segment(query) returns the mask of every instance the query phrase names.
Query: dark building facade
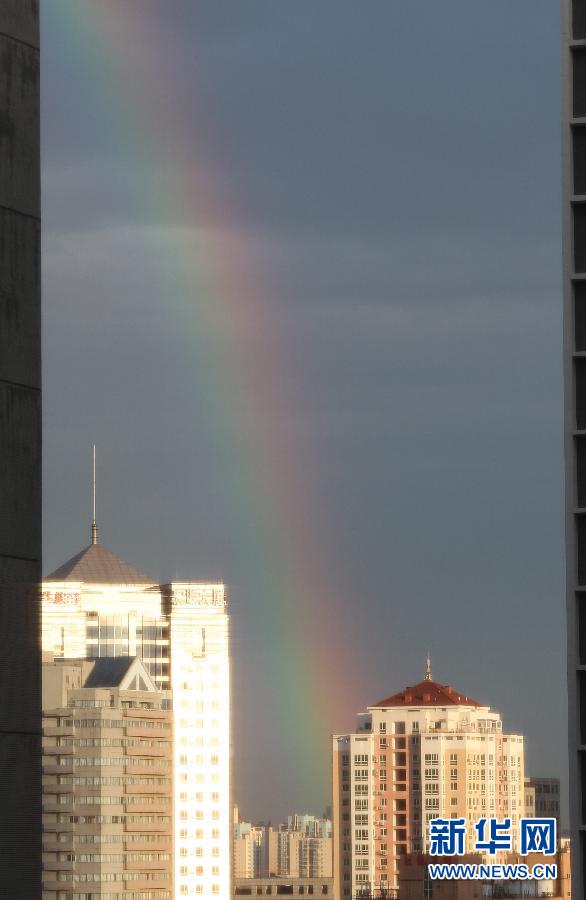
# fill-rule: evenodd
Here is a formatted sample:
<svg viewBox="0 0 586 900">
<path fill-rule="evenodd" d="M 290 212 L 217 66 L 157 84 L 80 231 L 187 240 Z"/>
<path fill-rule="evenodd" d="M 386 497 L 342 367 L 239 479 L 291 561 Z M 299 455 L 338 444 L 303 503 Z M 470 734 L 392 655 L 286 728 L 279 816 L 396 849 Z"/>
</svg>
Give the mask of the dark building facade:
<svg viewBox="0 0 586 900">
<path fill-rule="evenodd" d="M 567 602 L 570 792 L 570 814 L 572 834 L 572 867 L 573 897 L 583 897 L 586 883 L 586 242 L 586 3 L 582 0 L 562 0 L 563 160 L 563 248 L 565 415 Z"/>
<path fill-rule="evenodd" d="M 40 368 L 40 225 L 38 0 L 0 0 L 0 897 L 31 900 L 40 896 L 41 872 L 40 674 L 39 607 L 36 588 L 41 577 L 41 415 Z"/>
</svg>

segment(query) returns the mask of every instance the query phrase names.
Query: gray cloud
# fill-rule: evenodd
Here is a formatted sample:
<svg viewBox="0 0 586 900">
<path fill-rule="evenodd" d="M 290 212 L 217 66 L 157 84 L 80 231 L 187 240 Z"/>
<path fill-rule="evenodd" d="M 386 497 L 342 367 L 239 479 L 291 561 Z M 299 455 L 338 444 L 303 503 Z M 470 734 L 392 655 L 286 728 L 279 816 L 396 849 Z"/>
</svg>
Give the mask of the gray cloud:
<svg viewBox="0 0 586 900">
<path fill-rule="evenodd" d="M 266 304 L 279 336 L 279 374 L 288 390 L 279 409 L 257 410 L 259 434 L 270 428 L 277 446 L 296 446 L 307 465 L 324 525 L 322 565 L 339 603 L 338 639 L 352 633 L 355 663 L 345 723 L 325 712 L 315 754 L 327 758 L 329 732 L 351 726 L 355 710 L 417 678 L 419 661 L 431 648 L 436 675 L 501 710 L 507 726 L 527 734 L 529 769 L 546 775 L 565 771 L 564 731 L 558 46 L 557 8 L 546 0 L 370 3 L 293 4 L 218 2 L 135 3 L 158 37 L 156 55 L 140 64 L 157 67 L 157 87 L 178 130 L 169 143 L 177 154 L 163 159 L 133 138 L 132 109 L 126 109 L 126 135 L 116 96 L 98 107 L 94 87 L 54 13 L 56 3 L 44 6 L 45 569 L 49 570 L 84 543 L 89 519 L 88 447 L 99 442 L 100 516 L 105 542 L 156 576 L 226 577 L 232 584 L 236 683 L 247 684 L 253 704 L 242 699 L 236 712 L 237 796 L 244 814 L 267 819 L 304 806 L 320 812 L 329 788 L 301 769 L 283 777 L 278 733 L 271 754 L 260 762 L 254 748 L 271 697 L 252 616 L 258 584 L 239 544 L 222 466 L 213 449 L 236 437 L 214 409 L 214 388 L 202 388 L 196 317 L 186 318 L 192 298 L 164 264 L 187 242 L 239 241 L 263 277 Z M 173 166 L 216 180 L 231 202 L 224 209 L 155 203 Z M 232 329 L 216 335 L 218 361 L 237 349 L 244 365 L 257 363 L 255 337 L 236 349 Z M 228 403 L 243 410 L 255 401 L 246 380 L 234 384 Z M 156 102 L 140 126 L 157 137 Z M 283 784 L 278 796 L 266 785 Z"/>
</svg>

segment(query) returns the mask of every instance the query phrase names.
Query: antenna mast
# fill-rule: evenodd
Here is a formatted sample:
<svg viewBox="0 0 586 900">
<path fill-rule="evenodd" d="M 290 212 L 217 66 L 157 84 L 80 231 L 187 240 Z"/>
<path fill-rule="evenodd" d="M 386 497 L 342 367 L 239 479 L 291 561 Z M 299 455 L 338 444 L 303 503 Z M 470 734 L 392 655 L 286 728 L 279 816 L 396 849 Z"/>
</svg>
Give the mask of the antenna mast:
<svg viewBox="0 0 586 900">
<path fill-rule="evenodd" d="M 426 660 L 425 681 L 432 681 L 433 679 L 431 668 L 431 659 L 429 651 Z"/>
<path fill-rule="evenodd" d="M 93 448 L 93 478 L 92 482 L 93 494 L 93 512 L 91 530 L 91 541 L 92 545 L 98 544 L 98 531 L 96 519 L 96 448 L 94 443 Z"/>
</svg>

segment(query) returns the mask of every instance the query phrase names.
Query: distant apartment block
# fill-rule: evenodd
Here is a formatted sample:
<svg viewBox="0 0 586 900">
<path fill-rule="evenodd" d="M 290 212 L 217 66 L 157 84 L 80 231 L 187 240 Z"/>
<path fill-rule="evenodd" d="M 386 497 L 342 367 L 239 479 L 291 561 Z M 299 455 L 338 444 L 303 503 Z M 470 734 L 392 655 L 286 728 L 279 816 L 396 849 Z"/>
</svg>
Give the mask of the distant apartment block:
<svg viewBox="0 0 586 900">
<path fill-rule="evenodd" d="M 528 776 L 525 779 L 525 816 L 555 818 L 559 826 L 560 816 L 560 781 L 556 778 Z"/>
<path fill-rule="evenodd" d="M 524 810 L 524 755 L 523 736 L 503 733 L 500 715 L 469 697 L 435 681 L 428 670 L 425 680 L 369 707 L 367 712 L 359 715 L 357 733 L 333 736 L 334 877 L 337 900 L 398 889 L 399 864 L 404 855 L 426 851 L 429 819 L 440 817 L 465 817 L 468 826 L 467 841 L 474 842 L 474 822 L 483 816 L 511 819 L 515 850 L 519 822 Z"/>
<path fill-rule="evenodd" d="M 242 878 L 263 877 L 270 874 L 269 859 L 269 836 L 271 829 L 267 826 L 237 821 L 237 808 L 235 814 L 233 850 L 234 866 L 234 878 Z"/>
<path fill-rule="evenodd" d="M 93 660 L 48 661 L 43 668 L 43 900 L 64 900 L 68 898 L 122 897 L 126 900 L 170 900 L 173 896 L 173 778 L 172 721 L 165 694 L 158 690 L 138 657 L 105 657 Z"/>
<path fill-rule="evenodd" d="M 236 878 L 264 877 L 309 878 L 332 877 L 332 821 L 309 814 L 288 816 L 288 822 L 275 827 L 235 821 L 234 830 L 234 874 Z"/>
<path fill-rule="evenodd" d="M 332 875 L 332 838 L 308 835 L 302 832 L 290 831 L 283 827 L 276 831 L 272 831 L 269 836 L 270 848 L 271 872 L 277 876 L 298 877 L 319 877 Z"/>
<path fill-rule="evenodd" d="M 299 832 L 311 837 L 331 837 L 332 831 L 332 823 L 331 819 L 323 817 L 319 817 L 309 814 L 294 814 L 287 817 L 287 830 L 291 832 Z"/>
</svg>

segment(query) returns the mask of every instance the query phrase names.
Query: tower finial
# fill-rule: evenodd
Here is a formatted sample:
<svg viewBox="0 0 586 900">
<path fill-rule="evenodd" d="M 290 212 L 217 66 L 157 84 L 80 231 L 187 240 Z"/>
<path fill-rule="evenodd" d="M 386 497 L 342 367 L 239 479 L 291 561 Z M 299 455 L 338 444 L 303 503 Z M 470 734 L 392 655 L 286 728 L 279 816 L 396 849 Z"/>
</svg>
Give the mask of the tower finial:
<svg viewBox="0 0 586 900">
<path fill-rule="evenodd" d="M 92 483 L 93 489 L 93 512 L 91 530 L 91 541 L 92 545 L 98 544 L 98 531 L 96 519 L 96 448 L 94 443 L 93 448 L 93 479 Z"/>
<path fill-rule="evenodd" d="M 433 679 L 431 668 L 431 659 L 428 651 L 426 662 L 425 681 L 432 681 Z"/>
</svg>

